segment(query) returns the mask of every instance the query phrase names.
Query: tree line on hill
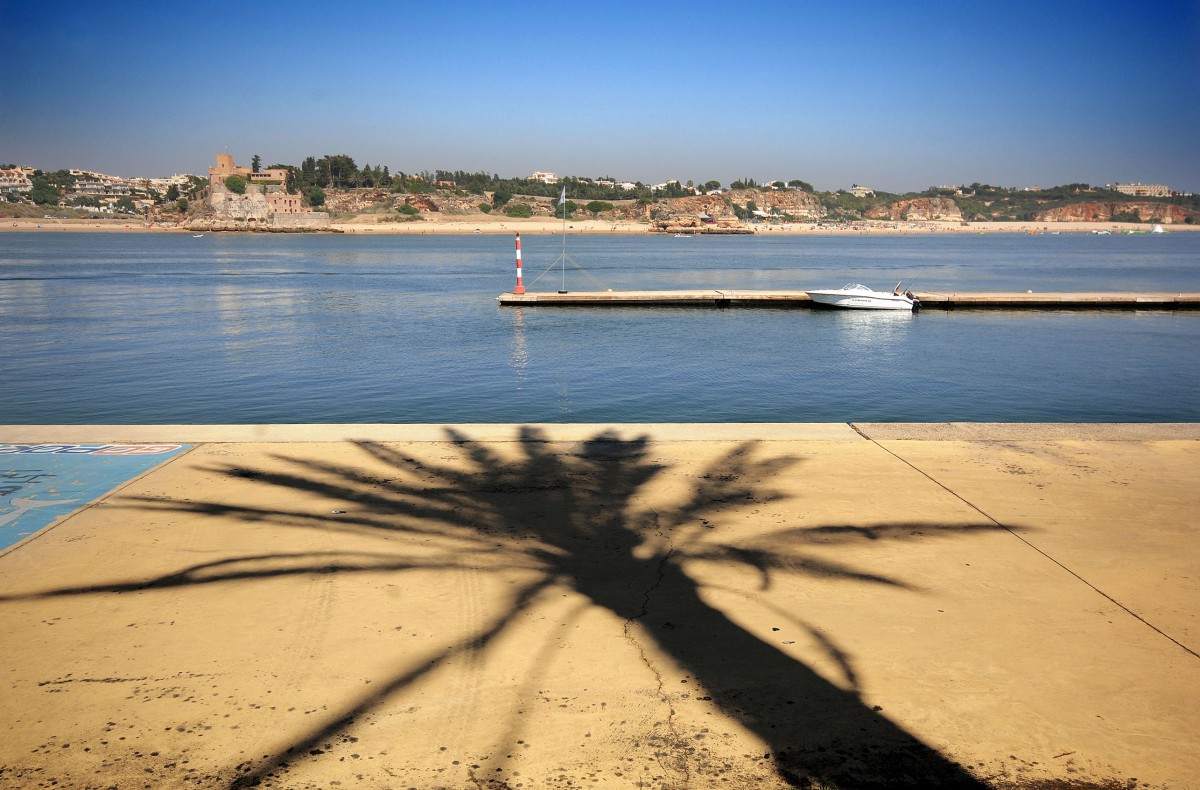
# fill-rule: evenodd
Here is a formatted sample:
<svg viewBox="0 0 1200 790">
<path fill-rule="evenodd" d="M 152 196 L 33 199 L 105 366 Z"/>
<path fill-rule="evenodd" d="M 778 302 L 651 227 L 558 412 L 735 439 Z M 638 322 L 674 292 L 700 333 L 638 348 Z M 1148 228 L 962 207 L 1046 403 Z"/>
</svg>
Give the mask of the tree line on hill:
<svg viewBox="0 0 1200 790">
<path fill-rule="evenodd" d="M 303 194 L 313 206 L 323 203 L 325 189 L 378 188 L 400 193 L 422 194 L 442 189 L 452 189 L 464 194 L 494 194 L 496 205 L 503 205 L 515 195 L 538 197 L 557 197 L 565 189 L 573 199 L 589 201 L 638 200 L 648 201 L 658 198 L 674 198 L 722 189 L 721 181 L 687 182 L 671 181 L 657 188 L 637 181 L 631 189 L 620 186 L 612 176 L 597 177 L 567 176 L 553 184 L 530 178 L 503 178 L 497 173 L 439 170 L 415 173 L 393 172 L 386 166 L 365 164 L 360 167 L 348 154 L 305 157 L 299 166 L 276 164 L 270 168 L 286 168 L 289 172 L 287 187 L 289 192 Z M 813 192 L 812 184 L 796 179 L 789 182 L 775 182 L 776 188 L 793 188 Z M 729 185 L 730 189 L 759 188 L 754 179 L 738 179 Z"/>
<path fill-rule="evenodd" d="M 313 207 L 324 203 L 324 189 L 376 188 L 399 193 L 421 194 L 450 189 L 462 195 L 492 193 L 492 207 L 499 209 L 517 195 L 532 197 L 558 197 L 564 188 L 571 200 L 598 203 L 634 200 L 642 203 L 722 190 L 720 180 L 673 182 L 657 188 L 637 181 L 632 189 L 621 188 L 612 177 L 567 176 L 553 184 L 530 178 L 502 178 L 498 173 L 440 170 L 415 173 L 393 172 L 385 165 L 359 165 L 347 154 L 306 157 L 299 166 L 272 165 L 289 170 L 288 191 L 301 193 Z M 931 187 L 921 192 L 900 194 L 884 192 L 859 196 L 845 190 L 818 192 L 811 184 L 800 179 L 760 184 L 751 178 L 741 178 L 728 184 L 730 190 L 754 189 L 763 190 L 794 189 L 811 193 L 822 203 L 831 220 L 859 220 L 872 208 L 889 205 L 899 200 L 923 197 L 944 197 L 954 200 L 966 220 L 1027 221 L 1046 209 L 1079 202 L 1132 200 L 1130 196 L 1102 187 L 1073 183 L 1034 191 L 974 183 L 953 188 Z M 1200 210 L 1200 197 L 1176 195 L 1166 198 L 1137 198 L 1141 200 L 1176 204 Z"/>
<path fill-rule="evenodd" d="M 1034 221 L 1042 212 L 1078 203 L 1105 202 L 1109 203 L 1146 202 L 1178 205 L 1200 212 L 1200 196 L 1175 194 L 1169 197 L 1134 197 L 1105 187 L 1074 183 L 1034 190 L 1001 187 L 977 182 L 957 187 L 931 187 L 921 192 L 900 194 L 878 191 L 871 195 L 859 196 L 845 190 L 816 193 L 827 212 L 827 218 L 834 221 L 860 219 L 873 208 L 889 206 L 899 201 L 916 198 L 944 198 L 954 201 L 965 221 Z M 1111 219 L 1118 222 L 1143 222 L 1137 211 L 1118 212 Z"/>
<path fill-rule="evenodd" d="M 373 188 L 398 193 L 420 194 L 448 190 L 463 196 L 491 194 L 491 199 L 479 201 L 480 210 L 520 211 L 518 204 L 508 205 L 515 196 L 555 198 L 565 189 L 573 207 L 583 205 L 594 214 L 609 209 L 612 201 L 635 201 L 645 205 L 662 198 L 674 198 L 723 189 L 721 181 L 672 181 L 658 188 L 637 181 L 631 190 L 623 188 L 610 176 L 595 177 L 567 176 L 553 184 L 530 178 L 502 178 L 496 173 L 440 170 L 415 173 L 393 172 L 385 165 L 358 165 L 350 155 L 340 154 L 305 158 L 300 165 L 274 164 L 269 168 L 287 170 L 286 189 L 292 194 L 300 193 L 312 208 L 325 204 L 325 189 Z M 921 192 L 900 194 L 883 192 L 858 196 L 847 190 L 817 192 L 810 183 L 797 179 L 760 184 L 751 178 L 740 178 L 727 185 L 730 190 L 800 190 L 816 196 L 831 221 L 860 219 L 873 209 L 911 198 L 936 197 L 952 199 L 967 221 L 1031 221 L 1040 212 L 1074 203 L 1139 201 L 1175 204 L 1200 212 L 1200 195 L 1181 195 L 1159 198 L 1137 198 L 1106 188 L 1077 182 L 1038 190 L 1007 188 L 978 182 L 957 187 L 931 187 Z M 38 205 L 69 205 L 84 209 L 101 207 L 101 201 L 93 195 L 75 195 L 77 178 L 66 170 L 44 172 L 37 169 L 31 178 L 32 188 L 24 197 Z M 116 209 L 133 213 L 135 199 L 151 199 L 157 205 L 175 204 L 184 211 L 189 198 L 194 199 L 208 182 L 194 175 L 183 190 L 171 185 L 164 193 L 146 186 L 116 200 Z M 252 171 L 260 172 L 263 160 L 257 154 L 252 157 Z M 1118 213 L 1112 218 L 1137 220 L 1137 213 Z M 13 194 L 8 200 L 22 200 Z"/>
</svg>

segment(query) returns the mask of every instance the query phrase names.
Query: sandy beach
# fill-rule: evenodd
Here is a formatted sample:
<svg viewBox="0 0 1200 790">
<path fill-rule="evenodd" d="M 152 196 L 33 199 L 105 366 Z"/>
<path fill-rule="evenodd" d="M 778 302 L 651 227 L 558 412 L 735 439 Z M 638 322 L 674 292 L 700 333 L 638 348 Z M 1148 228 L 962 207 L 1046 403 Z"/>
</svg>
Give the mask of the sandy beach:
<svg viewBox="0 0 1200 790">
<path fill-rule="evenodd" d="M 1200 434 L 1194 425 L 829 425 L 293 426 L 0 426 L 0 443 L 185 441 L 190 449 L 0 555 L 0 787 L 209 787 L 776 788 L 796 786 L 1189 787 L 1200 781 L 1200 632 L 1196 619 L 1200 588 L 1194 524 L 1200 505 Z"/>
<path fill-rule="evenodd" d="M 1029 233 L 1085 233 L 1102 230 L 1114 232 L 1150 232 L 1151 226 L 1142 223 L 1028 222 L 978 222 L 974 223 L 940 222 L 898 223 L 890 222 L 872 222 L 846 226 L 795 223 L 784 225 L 747 225 L 755 234 L 778 235 L 871 235 Z M 408 222 L 377 222 L 374 215 L 364 215 L 353 220 L 333 220 L 332 229 L 345 234 L 388 234 L 421 235 L 500 234 L 557 235 L 563 233 L 563 221 L 551 219 L 521 219 L 486 217 L 444 217 Z M 39 219 L 0 219 L 0 231 L 27 232 L 196 233 L 189 229 L 166 224 L 148 226 L 139 221 Z M 653 233 L 649 225 L 630 221 L 586 220 L 567 221 L 567 233 L 604 235 Z M 1164 226 L 1168 233 L 1198 231 L 1200 227 L 1195 225 Z"/>
</svg>

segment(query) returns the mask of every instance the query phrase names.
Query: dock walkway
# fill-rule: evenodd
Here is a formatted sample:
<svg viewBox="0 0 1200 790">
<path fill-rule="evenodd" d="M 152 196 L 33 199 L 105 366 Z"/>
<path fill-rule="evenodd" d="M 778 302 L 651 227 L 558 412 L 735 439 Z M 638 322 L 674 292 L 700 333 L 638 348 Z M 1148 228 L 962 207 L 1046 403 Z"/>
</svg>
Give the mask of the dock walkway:
<svg viewBox="0 0 1200 790">
<path fill-rule="evenodd" d="M 544 292 L 519 294 L 505 293 L 498 297 L 500 304 L 506 306 L 592 306 L 625 307 L 672 306 L 817 308 L 805 291 L 721 290 L 646 291 L 575 291 L 566 293 Z M 923 308 L 944 309 L 964 308 L 986 309 L 1200 309 L 1200 292 L 936 292 L 916 291 Z"/>
</svg>

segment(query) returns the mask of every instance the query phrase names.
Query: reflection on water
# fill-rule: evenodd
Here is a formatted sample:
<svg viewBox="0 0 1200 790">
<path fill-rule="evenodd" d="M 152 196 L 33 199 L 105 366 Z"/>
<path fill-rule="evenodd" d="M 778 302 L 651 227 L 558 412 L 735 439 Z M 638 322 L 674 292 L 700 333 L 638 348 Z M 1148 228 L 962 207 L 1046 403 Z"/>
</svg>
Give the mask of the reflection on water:
<svg viewBox="0 0 1200 790">
<path fill-rule="evenodd" d="M 838 330 L 834 338 L 838 348 L 847 353 L 869 355 L 877 354 L 883 349 L 889 349 L 889 353 L 909 338 L 913 323 L 917 320 L 918 313 L 911 311 L 871 310 L 821 310 L 816 312 L 822 319 L 832 321 Z"/>
<path fill-rule="evenodd" d="M 509 364 L 514 373 L 517 391 L 523 389 L 526 381 L 527 369 L 529 361 L 529 352 L 525 336 L 524 315 L 524 308 L 516 307 L 511 310 L 512 318 L 512 340 L 510 348 Z"/>
<path fill-rule="evenodd" d="M 494 297 L 512 286 L 510 237 L 209 237 L 96 234 L 0 234 L 0 341 L 4 348 L 0 423 L 295 422 L 748 422 L 869 420 L 1200 421 L 1200 312 L 845 311 L 781 310 L 499 308 Z M 1200 291 L 1200 234 L 1101 239 L 1083 237 L 703 238 L 579 237 L 570 254 L 610 288 L 641 289 L 698 287 L 796 289 L 848 281 L 890 283 L 924 269 L 919 287 L 930 291 L 1095 289 Z M 539 271 L 561 253 L 561 239 L 535 236 L 522 239 L 527 271 Z"/>
</svg>

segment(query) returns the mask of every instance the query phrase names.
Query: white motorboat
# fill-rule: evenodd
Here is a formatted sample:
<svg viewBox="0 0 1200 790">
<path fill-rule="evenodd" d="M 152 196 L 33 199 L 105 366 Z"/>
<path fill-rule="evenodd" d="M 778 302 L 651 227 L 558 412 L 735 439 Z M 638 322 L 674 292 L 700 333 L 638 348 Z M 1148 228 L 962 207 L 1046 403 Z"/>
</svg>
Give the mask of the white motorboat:
<svg viewBox="0 0 1200 790">
<path fill-rule="evenodd" d="M 919 300 L 910 291 L 901 293 L 898 288 L 892 293 L 875 291 L 861 284 L 851 283 L 839 289 L 811 290 L 805 291 L 813 301 L 819 304 L 841 308 L 885 310 L 912 310 L 919 307 Z"/>
</svg>

